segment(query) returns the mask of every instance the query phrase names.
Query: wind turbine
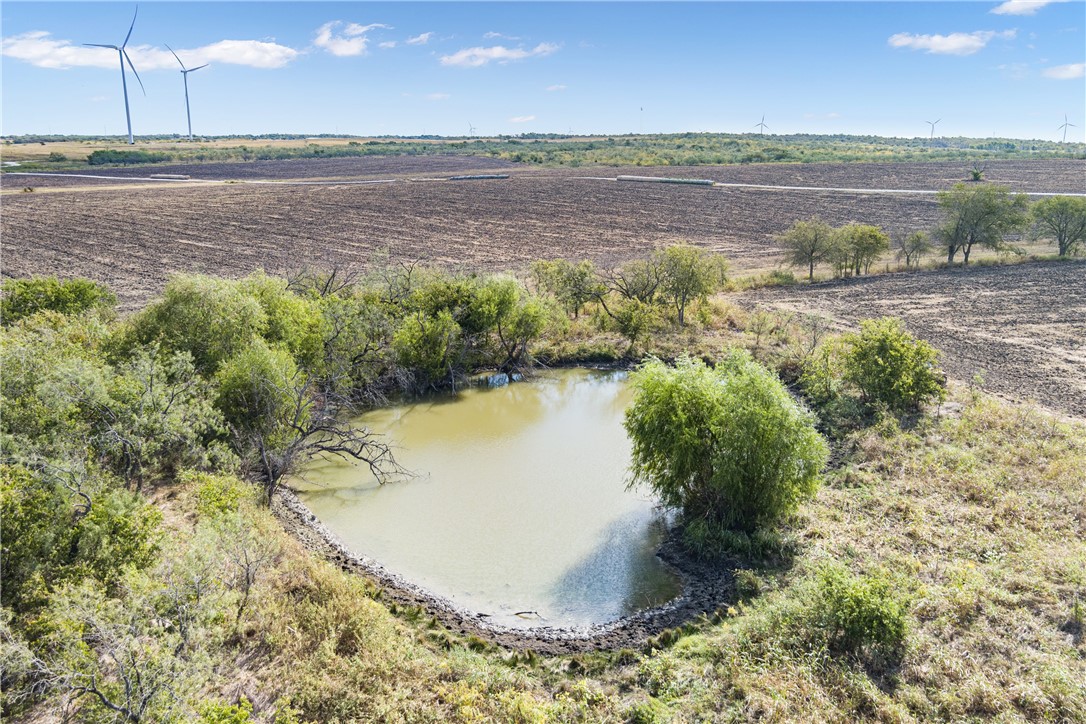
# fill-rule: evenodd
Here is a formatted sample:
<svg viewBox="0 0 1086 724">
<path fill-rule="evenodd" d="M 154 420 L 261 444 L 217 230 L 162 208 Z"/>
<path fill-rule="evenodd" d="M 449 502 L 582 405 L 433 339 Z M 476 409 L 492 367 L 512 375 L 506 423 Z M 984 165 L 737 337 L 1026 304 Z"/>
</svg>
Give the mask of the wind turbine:
<svg viewBox="0 0 1086 724">
<path fill-rule="evenodd" d="M 131 123 L 125 69 L 125 63 L 126 61 L 136 77 L 145 96 L 145 89 L 132 62 L 126 53 L 125 48 L 133 30 L 135 21 L 138 14 L 138 5 L 137 5 L 130 28 L 124 41 L 121 46 L 101 44 L 83 44 L 89 47 L 98 47 L 114 49 L 118 51 L 122 77 L 122 86 L 124 98 L 128 133 L 128 143 L 134 146 L 134 140 Z"/>
<path fill-rule="evenodd" d="M 166 46 L 170 51 L 181 66 L 184 81 L 186 108 L 186 112 L 188 124 L 188 135 L 190 142 L 193 141 L 193 137 L 191 125 L 191 115 L 189 105 L 189 98 L 187 84 L 187 74 L 208 66 L 207 62 L 203 65 L 190 69 L 186 69 L 183 63 L 174 51 L 167 44 Z"/>
<path fill-rule="evenodd" d="M 934 131 L 935 125 L 941 121 L 941 118 L 933 122 L 931 121 L 924 121 L 931 126 L 931 130 L 929 140 L 933 140 Z"/>
<path fill-rule="evenodd" d="M 1071 124 L 1067 121 L 1067 117 L 1065 113 L 1065 123 L 1058 127 L 1058 130 L 1061 129 L 1063 130 L 1063 143 L 1067 143 L 1066 142 L 1067 127 L 1076 127 L 1075 124 Z"/>
<path fill-rule="evenodd" d="M 470 138 L 474 137 L 474 133 L 476 129 L 469 121 L 469 138 Z"/>
<path fill-rule="evenodd" d="M 753 127 L 760 128 L 760 135 L 764 135 L 764 131 L 769 128 L 764 122 L 764 113 L 759 123 Z"/>
</svg>

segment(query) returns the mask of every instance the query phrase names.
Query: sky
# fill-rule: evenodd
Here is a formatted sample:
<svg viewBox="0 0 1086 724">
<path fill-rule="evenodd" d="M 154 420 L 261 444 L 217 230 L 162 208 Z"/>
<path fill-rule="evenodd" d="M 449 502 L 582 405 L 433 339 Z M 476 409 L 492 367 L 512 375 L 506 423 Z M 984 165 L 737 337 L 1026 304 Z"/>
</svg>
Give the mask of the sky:
<svg viewBox="0 0 1086 724">
<path fill-rule="evenodd" d="M 929 135 L 932 120 L 936 135 L 1060 140 L 1066 113 L 1069 142 L 1086 140 L 1086 1 L 1012 0 L 1005 2 L 395 2 L 141 2 L 127 50 L 146 91 L 127 73 L 134 134 L 186 133 L 184 89 L 180 66 L 166 45 L 189 67 L 209 65 L 188 75 L 193 129 L 195 134 L 328 133 L 363 135 L 591 133 L 753 132 L 763 116 L 769 133 L 838 133 L 912 137 Z M 8 2 L 0 4 L 2 43 L 2 134 L 123 134 L 125 122 L 118 53 L 82 43 L 122 44 L 137 7 L 133 2 Z"/>
</svg>

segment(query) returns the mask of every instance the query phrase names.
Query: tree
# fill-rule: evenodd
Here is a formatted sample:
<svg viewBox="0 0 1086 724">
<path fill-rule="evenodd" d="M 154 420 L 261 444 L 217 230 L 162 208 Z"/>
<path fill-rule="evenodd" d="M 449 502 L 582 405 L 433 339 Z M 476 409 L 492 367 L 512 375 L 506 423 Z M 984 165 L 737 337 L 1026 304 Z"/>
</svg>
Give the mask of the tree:
<svg viewBox="0 0 1086 724">
<path fill-rule="evenodd" d="M 263 483 L 265 500 L 269 505 L 283 479 L 298 472 L 314 455 L 327 454 L 366 463 L 380 480 L 399 471 L 387 445 L 381 442 L 365 428 L 357 427 L 340 415 L 340 400 L 328 395 L 313 377 L 298 369 L 288 353 L 268 347 L 262 340 L 257 340 L 247 349 L 225 363 L 216 378 L 219 390 L 216 403 L 229 424 L 239 453 L 254 466 Z"/>
<path fill-rule="evenodd" d="M 973 246 L 978 244 L 994 250 L 1002 251 L 1010 248 L 1006 241 L 1006 236 L 1021 229 L 1026 225 L 1028 204 L 1026 196 L 1022 194 L 1011 196 L 1005 187 L 993 186 L 967 186 L 959 182 L 950 190 L 937 193 L 938 202 L 944 213 L 944 221 L 935 234 L 947 247 L 947 264 L 953 264 L 957 252 L 962 252 L 964 264 L 968 264 Z"/>
<path fill-rule="evenodd" d="M 657 359 L 648 361 L 631 376 L 636 398 L 626 412 L 625 426 L 633 445 L 633 484 L 646 483 L 666 506 L 679 509 L 688 526 L 695 524 L 749 533 L 775 523 L 796 509 L 800 501 L 815 491 L 820 470 L 827 460 L 827 446 L 815 429 L 813 417 L 797 405 L 781 382 L 745 351 L 732 350 L 712 370 L 699 360 L 681 356 L 673 369 Z"/>
<path fill-rule="evenodd" d="M 583 260 L 575 264 L 563 258 L 551 261 L 538 260 L 532 264 L 532 272 L 537 288 L 554 296 L 565 309 L 576 318 L 585 304 L 594 299 L 603 291 L 602 284 L 596 279 L 596 270 L 591 261 Z"/>
<path fill-rule="evenodd" d="M 188 351 L 192 356 L 197 370 L 206 375 L 212 374 L 223 361 L 245 348 L 268 329 L 267 315 L 258 300 L 241 290 L 235 282 L 198 275 L 177 275 L 169 281 L 160 300 L 150 305 L 131 319 L 128 332 L 129 340 L 145 346 L 157 341 L 165 351 Z"/>
<path fill-rule="evenodd" d="M 850 224 L 836 230 L 838 249 L 844 268 L 849 274 L 858 276 L 862 273 L 868 273 L 871 265 L 879 256 L 890 248 L 889 239 L 881 229 L 875 226 L 858 224 Z"/>
<path fill-rule="evenodd" d="M 919 266 L 921 257 L 931 252 L 933 248 L 929 235 L 921 231 L 917 231 L 910 234 L 902 232 L 893 234 L 893 241 L 899 259 L 904 259 L 907 268 L 914 265 Z"/>
<path fill-rule="evenodd" d="M 836 248 L 836 241 L 833 228 L 816 217 L 806 221 L 796 221 L 788 231 L 778 237 L 777 241 L 784 247 L 789 262 L 795 266 L 808 267 L 809 273 L 809 280 L 813 280 L 813 271 L 816 264 L 830 259 Z"/>
<path fill-rule="evenodd" d="M 936 365 L 938 354 L 937 350 L 922 340 L 918 340 L 906 331 L 900 320 L 887 317 L 861 322 L 861 333 L 848 335 L 844 338 L 845 350 L 843 365 L 845 379 L 858 387 L 866 401 L 879 401 L 895 411 L 902 412 L 917 409 L 927 401 L 944 399 L 945 395 L 945 377 Z"/>
<path fill-rule="evenodd" d="M 725 280 L 726 263 L 723 256 L 712 254 L 691 245 L 676 245 L 665 248 L 660 254 L 660 264 L 663 280 L 661 287 L 662 294 L 675 306 L 680 327 L 685 325 L 685 309 L 691 301 L 701 299 L 720 288 Z"/>
<path fill-rule="evenodd" d="M 1040 236 L 1047 236 L 1056 242 L 1060 256 L 1070 256 L 1076 254 L 1086 243 L 1086 197 L 1053 196 L 1042 199 L 1032 206 L 1032 215 L 1035 222 L 1035 232 Z"/>
</svg>

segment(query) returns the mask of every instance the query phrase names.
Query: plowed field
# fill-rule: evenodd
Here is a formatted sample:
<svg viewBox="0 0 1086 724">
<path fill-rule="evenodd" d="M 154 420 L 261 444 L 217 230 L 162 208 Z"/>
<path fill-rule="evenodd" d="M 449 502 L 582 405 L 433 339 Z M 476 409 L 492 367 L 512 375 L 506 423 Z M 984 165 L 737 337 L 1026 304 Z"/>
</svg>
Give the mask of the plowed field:
<svg viewBox="0 0 1086 724">
<path fill-rule="evenodd" d="M 568 179 L 545 175 L 519 175 L 507 180 L 312 186 L 224 185 L 90 189 L 4 196 L 2 224 L 5 276 L 23 276 L 36 273 L 78 274 L 109 283 L 129 308 L 157 292 L 172 271 L 195 271 L 241 276 L 259 267 L 279 274 L 306 265 L 367 263 L 377 251 L 388 249 L 395 258 L 426 258 L 442 265 L 491 270 L 523 267 L 534 259 L 560 256 L 608 261 L 633 258 L 660 244 L 682 240 L 727 253 L 736 269 L 773 265 L 779 254 L 771 238 L 796 220 L 818 214 L 834 225 L 851 221 L 925 229 L 937 220 L 934 199 L 927 197 L 729 189 Z"/>
<path fill-rule="evenodd" d="M 752 297 L 758 303 L 777 308 L 831 315 L 852 325 L 862 319 L 887 315 L 902 318 L 913 333 L 931 342 L 944 353 L 941 364 L 951 377 L 968 382 L 980 373 L 986 388 L 1019 400 L 1034 400 L 1052 409 L 1086 418 L 1086 261 L 1078 261 L 887 275 L 788 288 L 762 289 Z"/>
</svg>

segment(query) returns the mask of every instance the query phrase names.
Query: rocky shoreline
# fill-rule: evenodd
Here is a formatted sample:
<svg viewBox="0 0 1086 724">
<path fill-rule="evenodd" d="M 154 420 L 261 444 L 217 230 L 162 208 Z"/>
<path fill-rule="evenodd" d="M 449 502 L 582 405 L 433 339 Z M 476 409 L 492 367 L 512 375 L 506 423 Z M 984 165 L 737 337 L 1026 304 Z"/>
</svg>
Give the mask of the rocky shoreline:
<svg viewBox="0 0 1086 724">
<path fill-rule="evenodd" d="M 382 601 L 399 605 L 422 607 L 451 632 L 463 636 L 474 636 L 502 647 L 552 655 L 642 647 L 648 639 L 666 630 L 680 626 L 702 614 L 711 614 L 736 599 L 732 566 L 696 561 L 685 555 L 673 537 L 669 537 L 657 552 L 659 557 L 678 571 L 682 581 L 682 594 L 668 603 L 601 625 L 573 628 L 544 626 L 528 628 L 505 627 L 488 622 L 485 615 L 465 609 L 393 573 L 376 561 L 353 552 L 310 511 L 291 489 L 280 489 L 273 502 L 272 511 L 285 529 L 311 551 L 321 556 L 344 571 L 363 576 L 382 588 Z"/>
</svg>

